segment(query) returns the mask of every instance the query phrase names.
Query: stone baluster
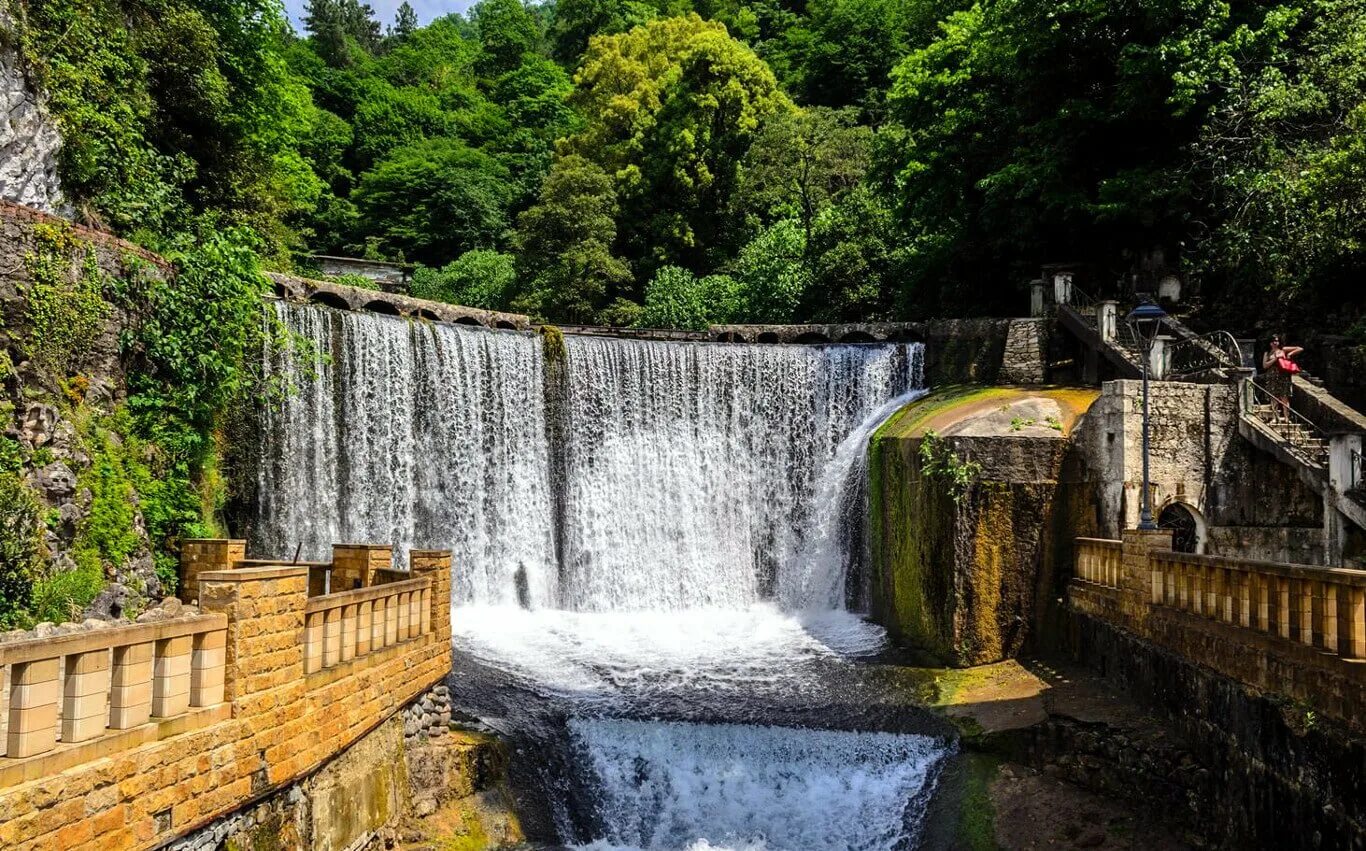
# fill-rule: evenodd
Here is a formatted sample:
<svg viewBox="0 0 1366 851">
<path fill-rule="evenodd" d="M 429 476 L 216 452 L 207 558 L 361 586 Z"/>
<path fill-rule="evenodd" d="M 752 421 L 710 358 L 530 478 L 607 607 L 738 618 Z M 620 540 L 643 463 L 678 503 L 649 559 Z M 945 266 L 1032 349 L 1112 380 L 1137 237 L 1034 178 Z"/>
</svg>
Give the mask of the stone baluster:
<svg viewBox="0 0 1366 851">
<path fill-rule="evenodd" d="M 355 655 L 357 620 L 357 605 L 352 604 L 341 607 L 341 629 L 339 662 L 350 661 Z"/>
<path fill-rule="evenodd" d="M 392 646 L 400 641 L 398 628 L 399 622 L 399 610 L 398 599 L 396 595 L 390 595 L 385 598 L 386 611 L 385 622 L 385 646 Z"/>
<path fill-rule="evenodd" d="M 357 656 L 364 656 L 370 652 L 373 637 L 372 614 L 375 602 L 367 600 L 359 604 L 357 608 L 356 635 L 356 647 L 355 652 Z"/>
<path fill-rule="evenodd" d="M 371 647 L 372 651 L 380 650 L 387 646 L 386 638 L 388 614 L 388 598 L 382 597 L 375 600 L 373 605 L 371 627 Z"/>
<path fill-rule="evenodd" d="M 117 647 L 113 649 L 110 700 L 110 727 L 116 729 L 129 729 L 147 723 L 151 717 L 154 643 L 150 641 Z"/>
<path fill-rule="evenodd" d="M 103 735 L 109 717 L 109 696 L 111 681 L 109 648 L 103 647 L 91 651 L 69 654 L 65 659 L 65 670 L 61 725 L 61 737 L 63 744 L 86 741 Z"/>
<path fill-rule="evenodd" d="M 397 596 L 398 613 L 397 614 L 397 641 L 405 641 L 409 636 L 410 615 L 411 611 L 410 598 L 410 593 L 404 592 Z"/>
<path fill-rule="evenodd" d="M 1345 655 L 1354 659 L 1366 659 L 1366 588 L 1355 586 L 1347 589 L 1347 595 L 1345 641 Z"/>
<path fill-rule="evenodd" d="M 192 636 L 185 635 L 157 640 L 153 668 L 152 713 L 153 717 L 166 718 L 182 714 L 189 708 L 192 653 Z"/>
<path fill-rule="evenodd" d="M 1299 582 L 1299 639 L 1301 643 L 1310 646 L 1314 645 L 1313 623 L 1314 619 L 1314 582 L 1302 578 Z"/>
<path fill-rule="evenodd" d="M 6 752 L 8 757 L 19 758 L 37 755 L 52 750 L 56 745 L 58 706 L 61 693 L 60 674 L 60 659 L 52 658 L 13 664 L 10 668 L 10 685 L 8 727 Z"/>
<path fill-rule="evenodd" d="M 324 647 L 322 667 L 330 669 L 339 663 L 341 656 L 341 642 L 342 636 L 341 611 L 337 607 L 324 611 Z"/>
<path fill-rule="evenodd" d="M 324 655 L 324 612 L 313 612 L 306 615 L 305 623 L 304 668 L 306 674 L 313 673 L 321 669 Z M 313 574 L 310 573 L 310 582 Z"/>
<path fill-rule="evenodd" d="M 226 630 L 212 630 L 193 635 L 192 647 L 190 691 L 190 705 L 196 707 L 207 707 L 223 702 L 225 692 Z"/>
<path fill-rule="evenodd" d="M 1323 584 L 1322 635 L 1324 649 L 1335 654 L 1339 652 L 1340 642 L 1339 625 L 1340 593 L 1341 587 L 1333 582 L 1327 582 Z"/>
</svg>

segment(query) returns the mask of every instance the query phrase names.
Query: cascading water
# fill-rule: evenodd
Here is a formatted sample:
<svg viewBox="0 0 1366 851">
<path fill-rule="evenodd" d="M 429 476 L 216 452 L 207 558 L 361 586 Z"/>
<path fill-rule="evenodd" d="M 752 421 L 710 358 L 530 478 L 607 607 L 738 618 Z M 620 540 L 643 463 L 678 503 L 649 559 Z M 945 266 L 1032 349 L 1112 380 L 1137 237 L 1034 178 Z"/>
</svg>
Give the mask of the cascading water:
<svg viewBox="0 0 1366 851">
<path fill-rule="evenodd" d="M 332 541 L 366 540 L 454 550 L 453 615 L 457 673 L 452 689 L 485 718 L 520 718 L 523 729 L 556 717 L 562 758 L 542 770 L 556 839 L 593 848 L 696 849 L 904 849 L 913 843 L 923 799 L 946 745 L 884 719 L 854 718 L 859 668 L 846 657 L 878 651 L 882 632 L 850 612 L 861 548 L 862 465 L 869 432 L 922 389 L 920 345 L 744 346 L 567 337 L 562 361 L 548 363 L 536 337 L 280 303 L 275 315 L 304 345 L 268 357 L 267 369 L 296 390 L 265 410 L 256 549 L 324 558 Z M 851 713 L 842 731 L 831 711 Z M 823 801 L 826 819 L 810 812 Z"/>
</svg>

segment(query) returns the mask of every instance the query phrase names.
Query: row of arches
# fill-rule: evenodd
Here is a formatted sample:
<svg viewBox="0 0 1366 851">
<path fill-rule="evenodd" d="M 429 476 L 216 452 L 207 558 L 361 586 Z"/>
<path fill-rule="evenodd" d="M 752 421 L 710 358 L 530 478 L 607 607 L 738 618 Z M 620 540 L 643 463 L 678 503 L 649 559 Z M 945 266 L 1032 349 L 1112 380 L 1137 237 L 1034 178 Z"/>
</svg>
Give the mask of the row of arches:
<svg viewBox="0 0 1366 851">
<path fill-rule="evenodd" d="M 364 303 L 360 309 L 384 315 L 401 316 L 408 316 L 434 321 L 452 321 L 456 324 L 512 330 L 516 330 L 517 326 L 512 320 L 504 318 L 492 319 L 483 322 L 476 315 L 462 314 L 448 320 L 430 307 L 418 307 L 405 313 L 396 302 L 385 299 L 374 298 Z M 334 291 L 318 289 L 309 294 L 307 298 L 307 302 L 343 310 L 354 309 L 351 303 L 342 295 Z M 277 284 L 276 291 L 280 297 L 287 298 L 289 294 L 285 287 Z"/>
</svg>

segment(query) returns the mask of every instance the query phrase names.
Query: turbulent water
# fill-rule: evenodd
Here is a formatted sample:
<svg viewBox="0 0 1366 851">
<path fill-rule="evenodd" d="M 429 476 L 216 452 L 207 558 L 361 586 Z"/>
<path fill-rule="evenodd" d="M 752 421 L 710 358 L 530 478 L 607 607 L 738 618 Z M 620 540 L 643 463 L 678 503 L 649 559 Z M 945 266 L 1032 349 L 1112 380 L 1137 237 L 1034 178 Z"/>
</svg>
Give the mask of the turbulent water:
<svg viewBox="0 0 1366 851">
<path fill-rule="evenodd" d="M 879 651 L 882 632 L 846 609 L 863 598 L 864 458 L 869 431 L 922 389 L 920 345 L 756 346 L 567 338 L 563 359 L 550 363 L 535 336 L 278 303 L 275 316 L 301 344 L 267 356 L 267 370 L 294 390 L 265 407 L 254 550 L 326 559 L 332 541 L 395 542 L 400 559 L 409 546 L 454 550 L 453 615 L 457 668 L 452 690 L 469 708 L 517 735 L 538 736 L 539 781 L 551 804 L 554 839 L 588 848 L 894 851 L 910 847 L 944 743 L 856 709 L 865 675 L 850 659 Z M 848 705 L 842 721 L 831 708 Z"/>
</svg>

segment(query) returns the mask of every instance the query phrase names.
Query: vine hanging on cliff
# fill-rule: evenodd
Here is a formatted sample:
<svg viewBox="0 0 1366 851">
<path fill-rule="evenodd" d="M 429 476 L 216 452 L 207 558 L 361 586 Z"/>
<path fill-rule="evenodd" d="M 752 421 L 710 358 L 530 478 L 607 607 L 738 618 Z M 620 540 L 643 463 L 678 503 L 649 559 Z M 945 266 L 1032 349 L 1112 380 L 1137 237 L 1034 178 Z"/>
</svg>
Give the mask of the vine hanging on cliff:
<svg viewBox="0 0 1366 851">
<path fill-rule="evenodd" d="M 981 473 L 982 467 L 977 461 L 961 459 L 934 430 L 928 430 L 922 437 L 919 445 L 920 471 L 925 477 L 945 480 L 949 487 L 951 495 L 955 503 L 961 503 L 968 490 Z"/>
</svg>

